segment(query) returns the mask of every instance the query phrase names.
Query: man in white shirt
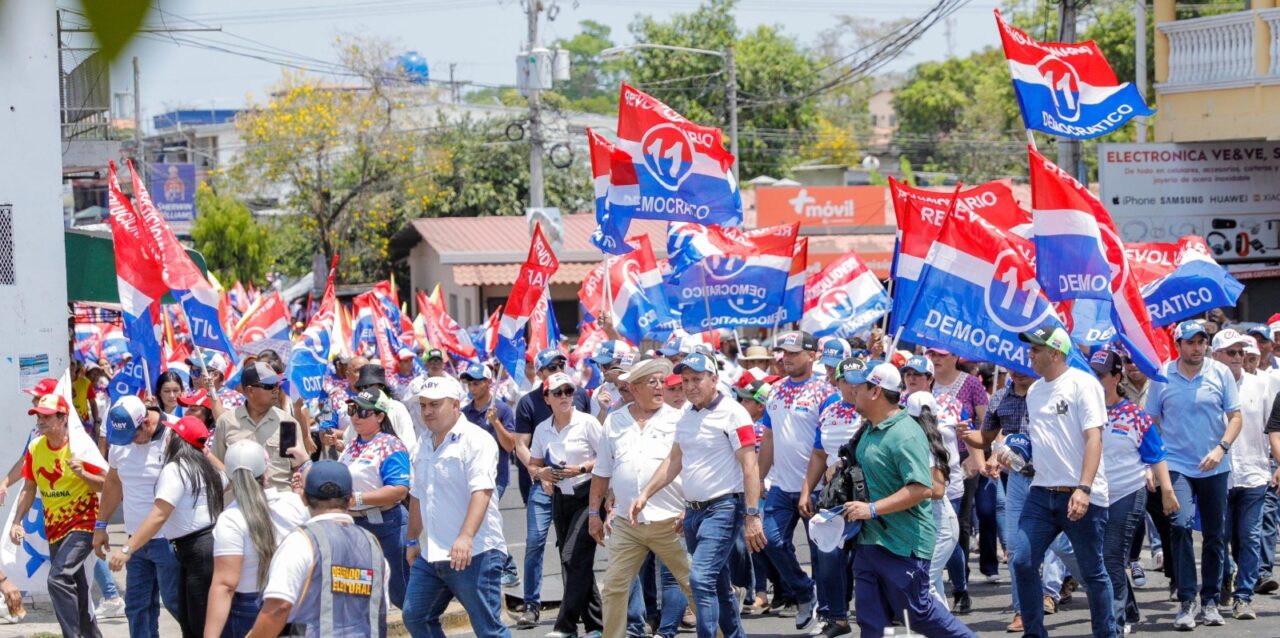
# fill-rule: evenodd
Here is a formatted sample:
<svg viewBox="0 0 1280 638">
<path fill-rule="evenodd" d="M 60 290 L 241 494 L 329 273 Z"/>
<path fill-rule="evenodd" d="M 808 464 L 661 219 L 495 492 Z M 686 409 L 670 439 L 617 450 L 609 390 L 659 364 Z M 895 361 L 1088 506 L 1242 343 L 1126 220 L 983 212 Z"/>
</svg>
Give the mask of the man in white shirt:
<svg viewBox="0 0 1280 638">
<path fill-rule="evenodd" d="M 1223 593 L 1231 592 L 1233 618 L 1244 620 L 1257 618 L 1250 604 L 1258 581 L 1262 539 L 1261 528 L 1262 508 L 1271 474 L 1268 436 L 1264 430 L 1275 399 L 1268 378 L 1243 372 L 1243 360 L 1248 347 L 1256 347 L 1252 338 L 1228 328 L 1219 331 L 1212 340 L 1213 358 L 1227 366 L 1238 385 L 1242 427 L 1232 446 L 1231 486 L 1228 492 L 1225 535 L 1231 558 L 1236 566 L 1234 582 L 1230 578 L 1230 570 L 1224 570 Z"/>
<path fill-rule="evenodd" d="M 440 618 L 451 598 L 457 598 L 466 610 L 475 634 L 483 636 L 511 636 L 502 621 L 500 576 L 507 555 L 495 491 L 498 448 L 493 436 L 466 419 L 460 408 L 466 395 L 458 381 L 448 376 L 427 378 L 418 396 L 424 423 L 428 431 L 422 435 L 413 458 L 406 557 L 412 566 L 405 600 L 404 621 L 412 636 L 441 635 Z"/>
<path fill-rule="evenodd" d="M 703 353 L 695 352 L 686 357 L 674 369 L 682 376 L 686 396 L 690 403 L 677 422 L 675 438 L 670 454 L 661 464 L 648 484 L 632 502 L 628 516 L 632 523 L 639 523 L 648 501 L 679 476 L 685 493 L 686 505 L 683 527 L 687 546 L 691 555 L 689 580 L 695 608 L 698 638 L 714 638 L 720 630 L 725 638 L 744 638 L 739 615 L 742 600 L 737 600 L 731 584 L 729 560 L 736 537 L 744 532 L 749 549 L 754 552 L 762 551 L 766 543 L 758 507 L 761 484 L 755 450 L 755 430 L 749 414 L 737 402 L 717 392 L 718 370 L 715 361 Z"/>
<path fill-rule="evenodd" d="M 637 364 L 619 379 L 630 387 L 634 401 L 609 414 L 603 425 L 603 433 L 595 445 L 596 461 L 591 482 L 588 525 L 591 536 L 601 545 L 608 545 L 610 558 L 602 584 L 604 637 L 622 638 L 626 635 L 628 599 L 634 581 L 649 552 L 653 552 L 672 574 L 687 598 L 691 595 L 688 583 L 689 559 L 679 541 L 677 526 L 684 513 L 684 498 L 678 478 L 651 499 L 634 525 L 628 518 L 631 504 L 670 453 L 681 412 L 662 403 L 661 385 L 673 368 L 666 359 L 650 359 Z M 602 520 L 601 511 L 611 488 L 615 502 L 607 520 Z M 672 614 L 678 624 L 684 605 L 680 609 L 663 611 Z M 606 538 L 606 529 L 611 529 L 611 535 Z"/>
<path fill-rule="evenodd" d="M 1039 379 L 1029 387 L 1026 400 L 1029 419 L 1027 430 L 1031 438 L 1036 472 L 1011 546 L 1011 561 L 1019 594 L 1020 612 L 1027 636 L 1045 636 L 1040 571 L 1045 552 L 1060 533 L 1065 533 L 1072 544 L 1081 573 L 1074 575 L 1086 588 L 1094 637 L 1114 636 L 1116 628 L 1112 606 L 1112 585 L 1103 564 L 1103 545 L 1109 501 L 1102 466 L 1102 429 L 1108 422 L 1103 390 L 1095 376 L 1069 366 L 1066 359 L 1074 346 L 1065 330 L 1050 323 L 1020 335 L 1021 340 L 1030 344 L 1030 362 Z"/>
</svg>

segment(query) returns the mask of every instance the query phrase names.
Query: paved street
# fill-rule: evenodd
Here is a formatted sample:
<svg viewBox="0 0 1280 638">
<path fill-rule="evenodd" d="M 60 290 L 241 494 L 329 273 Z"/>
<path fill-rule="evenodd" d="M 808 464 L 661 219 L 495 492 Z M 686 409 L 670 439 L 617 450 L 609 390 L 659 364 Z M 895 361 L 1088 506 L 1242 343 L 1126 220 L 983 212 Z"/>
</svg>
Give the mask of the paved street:
<svg viewBox="0 0 1280 638">
<path fill-rule="evenodd" d="M 1011 618 L 1008 575 L 1003 571 L 1001 583 L 993 585 L 982 582 L 980 575 L 970 588 L 974 611 L 961 619 L 982 636 L 1005 636 L 1004 628 Z M 1137 626 L 1135 635 L 1174 634 L 1171 625 L 1177 607 L 1165 596 L 1167 581 L 1162 575 L 1149 571 L 1149 585 L 1138 593 L 1139 604 L 1144 614 L 1144 621 Z M 1260 618 L 1255 621 L 1229 621 L 1225 629 L 1199 628 L 1190 635 L 1225 635 L 1227 631 L 1232 638 L 1280 638 L 1280 596 L 1263 596 L 1254 602 Z M 1074 600 L 1054 615 L 1046 617 L 1048 629 L 1055 638 L 1084 638 L 1090 636 L 1087 604 L 1082 594 L 1077 592 Z M 518 564 L 522 569 L 525 550 L 525 515 L 518 491 L 512 487 L 501 502 L 505 533 Z M 39 606 L 28 615 L 28 621 L 18 625 L 0 625 L 0 638 L 39 635 L 58 636 L 58 629 L 47 604 Z M 748 616 L 744 625 L 748 634 L 754 636 L 797 636 L 793 619 L 770 616 Z M 544 565 L 543 600 L 559 600 L 561 591 L 559 564 L 554 555 L 554 530 L 552 530 Z M 513 632 L 518 638 L 540 638 L 552 629 L 555 611 L 544 612 L 541 624 L 535 629 Z M 128 636 L 127 623 L 122 618 L 101 621 L 104 638 L 123 638 Z M 177 624 L 166 614 L 161 614 L 161 635 L 177 636 Z M 597 573 L 602 575 L 608 557 L 607 550 L 597 553 Z M 522 587 L 504 590 L 507 595 L 521 596 Z M 801 542 L 801 560 L 807 564 L 807 551 Z M 474 635 L 462 630 L 458 636 Z M 681 635 L 692 636 L 692 631 Z M 123 582 L 123 573 L 117 580 Z M 978 574 L 975 563 L 973 573 Z"/>
</svg>

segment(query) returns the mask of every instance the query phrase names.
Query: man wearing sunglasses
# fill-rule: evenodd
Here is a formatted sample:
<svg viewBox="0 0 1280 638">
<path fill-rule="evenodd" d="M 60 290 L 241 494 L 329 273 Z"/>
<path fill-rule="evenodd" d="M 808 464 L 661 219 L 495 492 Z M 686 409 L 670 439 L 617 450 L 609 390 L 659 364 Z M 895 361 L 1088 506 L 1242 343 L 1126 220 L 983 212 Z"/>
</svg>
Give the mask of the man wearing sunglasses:
<svg viewBox="0 0 1280 638">
<path fill-rule="evenodd" d="M 218 418 L 210 450 L 216 461 L 215 466 L 221 469 L 228 448 L 237 441 L 253 439 L 266 449 L 269 455 L 269 463 L 266 475 L 268 487 L 290 491 L 293 471 L 292 459 L 280 453 L 280 430 L 286 424 L 297 429 L 296 440 L 301 447 L 305 434 L 295 420 L 278 406 L 279 388 L 282 378 L 271 366 L 259 360 L 245 367 L 242 373 L 240 387 L 245 396 L 245 403 Z"/>
<path fill-rule="evenodd" d="M 532 485 L 527 469 L 521 464 L 518 477 L 521 494 L 527 506 L 527 528 L 524 567 L 524 611 L 517 621 L 517 628 L 526 629 L 537 625 L 540 615 L 540 589 L 542 577 L 542 560 L 546 539 L 552 520 L 552 497 L 549 485 Z M 551 417 L 552 411 L 542 387 L 546 379 L 565 370 L 567 359 L 557 348 L 547 348 L 537 353 L 533 363 L 538 381 L 534 388 L 520 399 L 515 410 L 515 430 L 520 443 L 526 450 L 531 446 L 533 434 L 537 425 Z M 589 414 L 590 398 L 583 388 L 574 385 L 573 402 L 575 410 Z"/>
</svg>

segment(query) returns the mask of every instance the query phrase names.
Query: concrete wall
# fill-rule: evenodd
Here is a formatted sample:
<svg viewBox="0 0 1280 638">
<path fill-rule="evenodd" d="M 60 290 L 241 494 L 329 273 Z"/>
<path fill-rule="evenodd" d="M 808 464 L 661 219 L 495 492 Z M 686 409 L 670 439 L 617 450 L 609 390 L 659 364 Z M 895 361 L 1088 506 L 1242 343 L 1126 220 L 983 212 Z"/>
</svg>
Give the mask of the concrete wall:
<svg viewBox="0 0 1280 638">
<path fill-rule="evenodd" d="M 1157 100 L 1158 114 L 1155 120 L 1155 142 L 1176 142 L 1244 139 L 1276 139 L 1280 137 L 1280 85 L 1271 84 L 1229 89 L 1172 93 L 1160 93 Z"/>
<path fill-rule="evenodd" d="M 19 357 L 41 355 L 48 357 L 50 376 L 59 376 L 67 368 L 69 361 L 61 192 L 61 156 L 55 3 L 51 0 L 0 1 L 0 59 L 7 61 L 0 68 L 0 150 L 0 205 L 12 205 L 14 261 L 17 285 L 0 285 L 0 442 L 0 466 L 5 472 L 19 457 L 20 447 L 35 422 L 27 413 L 31 398 L 20 392 Z M 0 517 L 7 515 L 8 507 L 0 509 Z"/>
</svg>

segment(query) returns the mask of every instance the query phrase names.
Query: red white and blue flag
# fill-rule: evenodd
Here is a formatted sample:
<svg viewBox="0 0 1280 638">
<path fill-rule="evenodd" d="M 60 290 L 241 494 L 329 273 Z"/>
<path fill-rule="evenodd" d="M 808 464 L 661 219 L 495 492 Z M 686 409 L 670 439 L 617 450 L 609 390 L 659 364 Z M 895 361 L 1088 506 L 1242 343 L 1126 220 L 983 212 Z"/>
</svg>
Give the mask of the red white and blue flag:
<svg viewBox="0 0 1280 638">
<path fill-rule="evenodd" d="M 805 310 L 805 302 L 806 279 L 808 275 L 808 238 L 798 237 L 794 243 L 793 253 L 789 275 L 782 296 L 775 323 L 783 324 L 801 321 Z"/>
<path fill-rule="evenodd" d="M 428 297 L 425 292 L 420 290 L 417 294 L 417 300 L 419 311 L 424 319 L 424 326 L 427 338 L 432 346 L 443 349 L 458 357 L 473 361 L 478 360 L 479 354 L 468 332 L 459 325 L 447 312 L 439 301 Z"/>
<path fill-rule="evenodd" d="M 169 289 L 161 274 L 161 265 L 156 258 L 150 239 L 134 206 L 122 193 L 114 162 L 110 162 L 108 175 L 109 205 L 118 288 L 122 311 L 123 333 L 128 342 L 128 352 L 133 356 L 112 379 L 110 389 L 111 399 L 148 390 L 151 385 L 151 378 L 162 370 L 164 361 L 160 341 L 160 300 Z"/>
<path fill-rule="evenodd" d="M 626 245 L 635 247 L 625 255 L 607 258 L 609 277 L 609 298 L 605 299 L 605 265 L 598 266 L 584 281 L 579 291 L 579 299 L 589 315 L 597 319 L 606 311 L 611 316 L 614 327 L 621 336 L 633 345 L 638 345 L 647 336 L 652 336 L 654 326 L 670 319 L 662 277 L 648 237 L 643 234 L 630 239 Z"/>
<path fill-rule="evenodd" d="M 619 152 L 615 145 L 588 127 L 587 132 L 590 151 L 597 225 L 591 239 L 592 243 L 605 253 L 624 254 L 632 249 L 626 244 L 625 239 L 636 204 L 639 200 L 639 187 L 634 165 L 624 153 L 614 171 L 614 155 Z"/>
<path fill-rule="evenodd" d="M 609 193 L 610 217 L 620 233 L 625 233 L 632 218 L 738 226 L 742 221 L 742 207 L 739 189 L 732 171 L 734 157 L 724 148 L 721 129 L 694 124 L 660 101 L 623 83 L 619 105 L 618 142 L 611 170 L 627 178 L 612 177 L 612 183 L 628 184 L 633 172 L 637 186 L 634 197 Z M 614 201 L 622 205 L 615 209 Z"/>
<path fill-rule="evenodd" d="M 683 328 L 692 334 L 719 328 L 773 325 L 789 279 L 798 235 L 798 223 L 761 229 L 744 233 L 735 229 L 686 223 L 669 225 L 668 251 L 673 269 L 668 282 L 668 292 L 675 293 Z"/>
<path fill-rule="evenodd" d="M 901 312 L 905 340 L 922 345 L 941 348 L 967 359 L 987 361 L 1027 374 L 1034 374 L 1029 361 L 1029 345 L 1019 340 L 1019 334 L 1047 324 L 1063 326 L 1053 306 L 1043 294 L 1036 279 L 1032 245 L 1022 238 L 1006 233 L 978 215 L 957 214 L 947 216 L 921 270 L 915 297 Z M 1082 369 L 1088 369 L 1080 350 L 1072 349 L 1069 362 Z"/>
<path fill-rule="evenodd" d="M 804 315 L 799 327 L 817 337 L 828 336 L 843 338 L 855 335 L 869 328 L 887 312 L 890 306 L 890 299 L 880 281 L 857 254 L 852 252 L 832 262 L 821 272 L 810 278 L 804 289 Z"/>
<path fill-rule="evenodd" d="M 264 339 L 288 341 L 290 324 L 286 303 L 277 291 L 273 291 L 269 294 L 260 295 L 257 301 L 250 307 L 236 327 L 233 342 L 238 349 L 250 343 Z"/>
<path fill-rule="evenodd" d="M 530 319 L 552 276 L 559 266 L 559 262 L 539 225 L 535 225 L 529 253 L 504 306 L 498 329 L 498 339 L 495 355 L 513 379 L 523 379 L 527 344 L 525 331 Z"/>
<path fill-rule="evenodd" d="M 558 348 L 561 335 L 551 302 L 549 291 L 544 289 L 543 293 L 530 316 L 529 323 L 529 339 L 526 354 L 531 356 L 547 348 Z"/>
<path fill-rule="evenodd" d="M 1135 363 L 1149 377 L 1164 380 L 1158 368 L 1171 357 L 1168 338 L 1153 326 L 1136 277 L 1130 269 L 1124 246 L 1109 214 L 1101 202 L 1081 184 L 1034 149 L 1029 148 L 1030 173 L 1038 278 L 1048 298 L 1055 300 L 1093 300 L 1110 303 L 1110 316 L 1118 338 L 1124 343 Z M 1080 333 L 1082 313 L 1076 311 L 1073 332 Z"/>
<path fill-rule="evenodd" d="M 1153 115 L 1155 111 L 1147 106 L 1135 85 L 1129 82 L 1120 83 L 1095 41 L 1076 43 L 1044 43 L 1036 41 L 1026 33 L 1007 23 L 996 9 L 995 14 L 1008 64 L 1026 128 L 1070 139 L 1092 139 L 1119 129 L 1132 117 Z"/>
<path fill-rule="evenodd" d="M 1163 326 L 1201 315 L 1212 308 L 1235 306 L 1245 286 L 1213 259 L 1205 241 L 1202 237 L 1190 235 L 1181 238 L 1175 243 L 1150 243 L 1126 244 L 1125 251 L 1139 284 L 1153 325 Z"/>
</svg>

